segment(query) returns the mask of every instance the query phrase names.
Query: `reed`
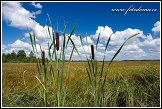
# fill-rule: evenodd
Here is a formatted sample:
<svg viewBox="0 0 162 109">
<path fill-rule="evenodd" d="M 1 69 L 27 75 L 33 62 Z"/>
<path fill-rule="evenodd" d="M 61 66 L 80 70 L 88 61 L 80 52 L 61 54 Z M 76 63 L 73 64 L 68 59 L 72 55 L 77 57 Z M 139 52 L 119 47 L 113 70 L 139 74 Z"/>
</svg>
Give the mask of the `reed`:
<svg viewBox="0 0 162 109">
<path fill-rule="evenodd" d="M 97 106 L 102 106 L 104 97 L 105 85 L 107 78 L 111 63 L 112 63 L 115 58 L 119 53 L 127 41 L 135 36 L 139 34 L 138 32 L 137 34 L 135 34 L 129 37 L 120 47 L 116 52 L 113 57 L 108 64 L 106 69 L 106 73 L 104 74 L 103 75 L 105 61 L 105 54 L 107 50 L 107 48 L 111 39 L 112 33 L 110 36 L 107 41 L 106 45 L 105 46 L 105 50 L 103 59 L 102 64 L 101 71 L 98 70 L 97 61 L 95 58 L 94 46 L 92 43 L 91 47 L 91 51 L 90 60 L 86 55 L 87 63 L 88 61 L 88 66 L 85 66 L 86 68 L 87 73 L 89 81 L 90 87 L 91 92 L 89 93 L 92 93 L 93 98 L 94 102 L 94 106 L 99 107 Z M 98 41 L 99 43 L 100 35 L 102 33 L 99 33 L 96 44 L 96 50 L 97 52 Z M 85 52 L 82 42 L 82 38 L 80 36 L 80 40 L 84 51 Z"/>
<path fill-rule="evenodd" d="M 58 31 L 58 24 L 57 26 L 57 30 L 56 34 L 54 34 L 54 30 L 52 29 L 52 35 L 49 28 L 49 26 L 53 27 L 49 16 L 47 13 L 48 17 L 47 24 L 48 33 L 50 38 L 50 40 L 48 43 L 48 55 L 50 63 L 50 68 L 48 72 L 47 69 L 47 64 L 45 61 L 45 54 L 44 49 L 43 51 L 40 42 L 39 44 L 41 51 L 42 61 L 42 65 L 39 60 L 38 58 L 37 62 L 37 66 L 39 74 L 38 78 L 36 75 L 36 78 L 40 84 L 41 88 L 40 88 L 42 96 L 43 96 L 44 106 L 48 106 L 48 91 L 50 88 L 51 87 L 55 87 L 55 92 L 57 104 L 58 107 L 63 106 L 64 106 L 65 102 L 66 92 L 65 88 L 63 86 L 63 79 L 64 71 L 65 57 L 66 49 L 70 41 L 73 46 L 73 49 L 71 55 L 69 59 L 69 66 L 73 53 L 74 49 L 75 49 L 79 56 L 81 56 L 80 55 L 71 37 L 74 32 L 75 28 L 76 30 L 77 21 L 73 28 L 70 34 L 68 36 L 66 33 L 66 24 L 64 24 L 64 31 L 62 35 L 63 39 L 63 43 L 61 45 L 60 43 L 60 35 Z M 33 51 L 34 52 L 37 57 L 38 55 L 38 54 L 36 46 L 36 37 L 34 33 L 33 32 L 33 36 L 30 32 L 30 40 L 32 45 Z M 54 66 L 54 61 L 56 62 L 56 66 Z M 50 22 L 50 25 L 49 24 L 48 22 Z M 58 48 L 62 47 L 61 48 L 61 49 Z M 56 72 L 53 71 L 56 70 Z M 51 78 L 53 79 L 50 79 Z"/>
</svg>

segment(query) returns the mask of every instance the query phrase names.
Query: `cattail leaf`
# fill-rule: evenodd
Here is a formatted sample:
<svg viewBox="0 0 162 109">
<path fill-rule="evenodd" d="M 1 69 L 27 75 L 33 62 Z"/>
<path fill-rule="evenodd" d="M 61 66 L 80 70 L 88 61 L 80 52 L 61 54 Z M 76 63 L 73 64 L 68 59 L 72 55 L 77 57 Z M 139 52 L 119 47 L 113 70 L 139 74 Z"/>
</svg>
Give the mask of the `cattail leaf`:
<svg viewBox="0 0 162 109">
<path fill-rule="evenodd" d="M 97 48 L 100 36 L 101 32 L 100 32 L 98 36 L 96 46 L 96 51 L 97 49 Z"/>
<path fill-rule="evenodd" d="M 47 91 L 44 85 L 41 81 L 37 76 L 35 76 L 36 78 L 42 86 L 45 91 Z"/>
<path fill-rule="evenodd" d="M 80 40 L 82 48 L 83 48 L 85 54 L 85 50 L 83 46 L 83 42 L 81 37 L 80 35 Z M 86 54 L 86 56 L 87 61 L 88 59 Z"/>
<path fill-rule="evenodd" d="M 90 83 L 91 87 L 92 86 L 92 82 L 90 74 L 87 67 L 86 68 L 86 72 L 87 72 Z"/>
<path fill-rule="evenodd" d="M 102 68 L 101 69 L 99 82 L 98 85 L 100 89 L 101 81 L 102 77 L 104 68 L 105 56 L 105 54 L 102 62 Z"/>
<path fill-rule="evenodd" d="M 36 36 L 34 32 L 33 31 L 34 37 L 34 46 L 37 54 L 36 42 Z"/>
<path fill-rule="evenodd" d="M 32 45 L 33 51 L 35 51 L 34 48 L 34 46 L 32 36 L 30 32 L 29 31 L 30 40 Z"/>
<path fill-rule="evenodd" d="M 102 62 L 102 66 L 100 76 L 101 79 L 102 77 L 102 76 L 104 68 L 105 56 L 105 54 Z"/>
<path fill-rule="evenodd" d="M 70 65 L 71 59 L 72 61 L 72 56 L 74 51 L 74 47 L 73 47 L 71 52 L 69 60 L 68 70 L 69 72 Z"/>
<path fill-rule="evenodd" d="M 81 56 L 78 51 L 72 39 L 71 38 L 70 36 L 69 39 L 70 40 L 72 44 L 75 49 L 75 50 L 81 59 Z"/>
<path fill-rule="evenodd" d="M 127 40 L 132 38 L 141 33 L 137 33 L 133 35 L 128 38 Z"/>
<path fill-rule="evenodd" d="M 109 64 L 110 65 L 114 59 L 118 54 L 126 42 L 126 40 L 122 45 L 117 51 L 111 60 Z"/>
<path fill-rule="evenodd" d="M 70 55 L 69 62 L 70 64 L 71 61 L 74 49 L 74 47 L 73 47 Z"/>
<path fill-rule="evenodd" d="M 52 63 L 52 57 L 50 51 L 49 42 L 48 45 L 48 53 L 50 61 L 50 72 L 54 80 L 54 73 Z"/>
<path fill-rule="evenodd" d="M 76 28 L 78 22 L 77 21 L 73 28 L 71 32 L 67 41 L 66 46 L 66 48 L 71 37 L 74 32 L 74 31 Z"/>
<path fill-rule="evenodd" d="M 135 34 L 129 37 L 121 46 L 115 54 L 111 60 L 109 64 L 110 67 L 110 65 L 114 59 L 118 54 L 121 50 L 127 41 L 128 40 L 131 38 L 132 38 L 140 33 L 136 33 L 138 34 Z"/>
<path fill-rule="evenodd" d="M 49 15 L 47 12 L 48 19 L 50 23 L 50 24 L 52 28 L 52 23 Z"/>
<path fill-rule="evenodd" d="M 46 24 L 47 26 L 48 34 L 49 34 L 51 41 L 52 39 L 50 29 L 48 25 L 48 23 Z"/>
<path fill-rule="evenodd" d="M 107 42 L 105 49 L 105 51 L 106 51 L 110 41 L 111 37 L 113 33 L 112 33 L 108 39 Z"/>
<path fill-rule="evenodd" d="M 90 62 L 87 58 L 88 64 L 88 66 L 91 74 L 92 76 L 92 69 L 90 63 Z"/>
<path fill-rule="evenodd" d="M 63 37 L 64 35 L 63 39 L 64 37 L 63 42 L 63 54 L 65 50 L 66 38 L 66 25 L 64 25 L 64 30 Z"/>
<path fill-rule="evenodd" d="M 80 36 L 80 40 L 82 47 L 83 45 L 82 39 L 80 34 L 79 38 Z"/>
<path fill-rule="evenodd" d="M 88 46 L 88 36 L 86 32 L 86 42 Z"/>
<path fill-rule="evenodd" d="M 53 53 L 52 57 L 52 59 L 54 54 L 55 56 L 55 60 L 57 60 L 56 50 L 56 46 L 55 42 L 56 40 L 54 36 L 54 31 L 52 31 L 53 39 L 53 51 L 52 55 Z"/>
</svg>

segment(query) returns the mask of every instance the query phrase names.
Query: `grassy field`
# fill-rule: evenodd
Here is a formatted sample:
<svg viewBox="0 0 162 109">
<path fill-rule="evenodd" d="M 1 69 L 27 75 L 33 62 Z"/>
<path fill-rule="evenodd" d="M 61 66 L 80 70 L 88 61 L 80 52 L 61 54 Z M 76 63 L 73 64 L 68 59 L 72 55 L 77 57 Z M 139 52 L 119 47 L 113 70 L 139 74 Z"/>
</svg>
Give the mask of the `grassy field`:
<svg viewBox="0 0 162 109">
<path fill-rule="evenodd" d="M 110 68 L 110 72 L 108 74 L 108 79 L 105 86 L 105 91 L 101 107 L 102 106 L 105 107 L 147 107 L 145 106 L 152 107 L 160 107 L 160 61 L 128 61 L 126 62 L 113 62 Z M 2 66 L 2 106 L 7 107 L 19 107 L 23 106 L 28 107 L 28 106 L 33 107 L 40 107 L 44 105 L 40 96 L 39 87 L 39 83 L 35 77 L 38 73 L 36 64 L 28 63 L 3 63 Z M 71 62 L 69 71 L 67 70 L 68 66 L 68 63 L 65 63 L 65 71 L 63 79 L 64 90 L 66 91 L 66 95 L 64 107 L 93 107 L 94 105 L 93 96 L 90 90 L 88 78 L 85 67 L 88 64 L 85 62 Z M 55 88 L 51 86 L 49 91 L 48 89 L 48 106 L 52 107 L 56 107 L 55 94 Z M 100 71 L 102 63 L 98 62 L 98 71 Z M 104 67 L 106 68 L 107 63 Z"/>
</svg>

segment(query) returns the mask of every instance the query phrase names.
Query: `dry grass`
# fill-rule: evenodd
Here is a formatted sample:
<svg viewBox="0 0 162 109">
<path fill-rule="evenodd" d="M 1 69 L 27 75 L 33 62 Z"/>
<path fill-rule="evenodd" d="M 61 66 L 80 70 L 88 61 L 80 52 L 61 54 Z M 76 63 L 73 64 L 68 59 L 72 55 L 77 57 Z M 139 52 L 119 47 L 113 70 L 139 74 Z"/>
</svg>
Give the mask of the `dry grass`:
<svg viewBox="0 0 162 109">
<path fill-rule="evenodd" d="M 105 96 L 105 101 L 110 103 L 104 103 L 104 106 L 118 106 L 115 101 L 117 98 L 113 98 L 115 90 L 118 91 L 126 91 L 130 93 L 128 102 L 126 106 L 159 106 L 160 94 L 159 84 L 160 72 L 160 61 L 130 61 L 126 62 L 113 62 L 109 72 L 106 87 L 106 92 L 107 96 Z M 38 103 L 39 95 L 37 87 L 37 81 L 35 77 L 38 73 L 36 64 L 28 63 L 18 63 L 20 64 L 12 63 L 2 63 L 2 89 L 3 97 L 2 95 L 3 100 L 2 102 L 3 106 L 44 106 L 40 103 Z M 65 89 L 67 93 L 65 106 L 93 106 L 91 96 L 93 96 L 89 93 L 89 86 L 88 79 L 85 67 L 87 64 L 87 62 L 71 62 L 70 68 L 68 72 L 68 63 L 65 62 L 65 71 L 63 79 L 64 84 L 67 88 Z M 120 78 L 118 78 L 119 74 L 122 75 L 124 81 L 126 81 L 129 86 L 125 86 L 126 84 L 122 81 L 115 85 Z M 52 96 L 49 97 L 50 106 L 57 106 Z M 32 103 L 24 104 L 23 100 L 25 100 L 34 97 Z M 51 91 L 48 92 L 53 94 L 53 90 L 51 86 Z M 103 63 L 98 63 L 99 67 Z M 23 77 L 23 72 L 26 71 L 24 74 L 24 80 Z M 135 95 L 134 91 L 135 92 L 140 94 Z M 150 91 L 154 89 L 154 93 Z M 145 80 L 142 75 L 145 75 Z M 142 89 L 144 93 L 140 92 Z M 139 95 L 142 98 L 138 98 Z M 23 83 L 25 79 L 25 84 Z M 150 82 L 145 82 L 146 80 Z M 133 99 L 132 102 L 130 99 Z M 107 65 L 107 61 L 105 65 Z M 22 98 L 25 96 L 26 98 Z M 115 84 L 114 82 L 115 79 Z"/>
</svg>

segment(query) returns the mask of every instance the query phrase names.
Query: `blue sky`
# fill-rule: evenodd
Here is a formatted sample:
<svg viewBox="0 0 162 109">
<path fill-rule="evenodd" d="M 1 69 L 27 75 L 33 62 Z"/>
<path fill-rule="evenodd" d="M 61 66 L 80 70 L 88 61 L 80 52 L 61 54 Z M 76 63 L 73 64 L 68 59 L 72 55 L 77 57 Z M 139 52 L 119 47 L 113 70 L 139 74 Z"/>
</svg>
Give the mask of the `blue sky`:
<svg viewBox="0 0 162 109">
<path fill-rule="evenodd" d="M 78 35 L 82 35 L 83 41 L 86 34 L 87 33 L 89 40 L 89 44 L 95 43 L 97 35 L 101 30 L 101 38 L 100 42 L 101 48 L 100 50 L 96 51 L 96 54 L 101 55 L 98 57 L 103 57 L 103 52 L 102 48 L 103 48 L 105 44 L 105 40 L 108 38 L 110 33 L 113 32 L 114 34 L 114 38 L 112 38 L 112 43 L 110 43 L 110 52 L 106 53 L 111 57 L 114 53 L 114 52 L 124 39 L 130 35 L 138 32 L 142 33 L 138 37 L 133 40 L 129 41 L 121 54 L 117 59 L 121 60 L 126 59 L 160 59 L 160 30 L 161 26 L 160 21 L 160 2 L 96 2 L 79 2 L 81 3 L 65 2 L 60 3 L 58 2 L 19 2 L 3 2 L 2 5 L 2 43 L 3 45 L 2 52 L 8 53 L 14 50 L 16 51 L 19 49 L 26 49 L 27 54 L 31 50 L 29 46 L 30 46 L 29 37 L 24 33 L 28 33 L 26 27 L 27 24 L 30 31 L 33 30 L 38 33 L 38 37 L 43 39 L 46 36 L 39 36 L 39 32 L 44 30 L 46 23 L 47 13 L 49 14 L 52 21 L 52 27 L 56 32 L 56 25 L 57 21 L 59 26 L 58 25 L 59 32 L 63 31 L 63 27 L 64 23 L 62 19 L 68 22 L 67 29 L 67 35 L 71 30 L 78 19 L 78 24 L 73 37 L 77 43 Z M 136 9 L 140 8 L 143 9 L 156 9 L 156 11 L 150 12 L 141 12 L 143 11 L 138 12 L 132 11 L 134 12 L 128 12 L 124 15 L 125 12 L 112 12 L 112 9 L 127 9 L 130 7 Z M 141 53 L 141 57 L 135 56 L 130 58 L 124 54 L 131 55 L 131 53 Z M 78 57 L 74 55 L 74 59 L 78 59 Z M 23 47 L 18 47 L 24 44 L 26 45 Z M 81 48 L 80 50 L 81 54 L 83 52 Z M 87 47 L 87 55 L 89 50 Z M 88 47 L 86 44 L 83 46 Z M 69 52 L 71 49 L 69 46 Z M 67 52 L 67 58 L 68 56 L 68 50 Z M 26 21 L 26 26 L 24 23 Z M 79 48 L 79 43 L 77 44 Z M 121 56 L 124 55 L 125 57 Z"/>
</svg>

